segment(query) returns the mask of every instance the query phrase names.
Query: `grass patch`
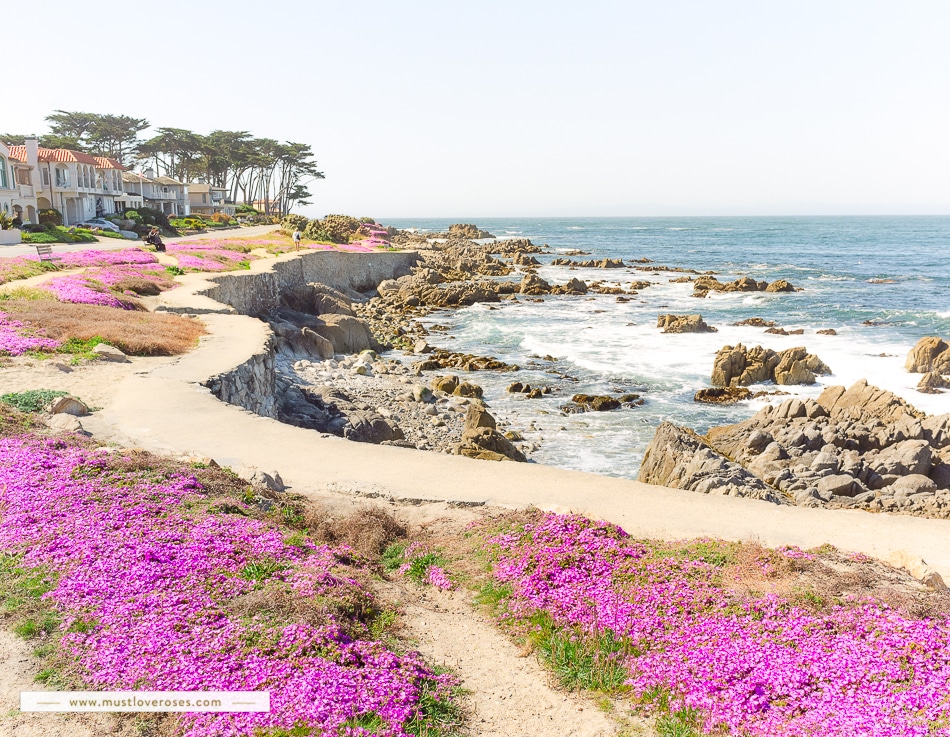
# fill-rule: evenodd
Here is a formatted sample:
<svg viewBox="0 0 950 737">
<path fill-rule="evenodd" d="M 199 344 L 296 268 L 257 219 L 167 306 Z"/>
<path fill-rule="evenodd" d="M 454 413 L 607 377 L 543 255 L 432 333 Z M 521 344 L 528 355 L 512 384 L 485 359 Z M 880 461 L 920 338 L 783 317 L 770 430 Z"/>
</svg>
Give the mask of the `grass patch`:
<svg viewBox="0 0 950 737">
<path fill-rule="evenodd" d="M 276 573 L 283 570 L 283 566 L 278 562 L 270 560 L 262 560 L 249 563 L 243 567 L 239 574 L 241 578 L 252 581 L 260 582 L 269 579 Z"/>
<path fill-rule="evenodd" d="M 65 352 L 83 353 L 86 348 L 94 347 L 97 342 L 106 342 L 131 355 L 144 356 L 160 356 L 179 355 L 194 348 L 205 329 L 199 321 L 182 317 L 177 315 L 123 310 L 97 305 L 66 303 L 55 301 L 19 299 L 7 301 L 3 306 L 4 311 L 16 319 L 45 331 L 47 337 L 60 341 L 77 349 Z"/>
<path fill-rule="evenodd" d="M 570 689 L 582 689 L 614 694 L 624 692 L 623 683 L 629 676 L 625 663 L 627 658 L 637 654 L 637 650 L 629 641 L 617 637 L 609 630 L 602 633 L 589 634 L 576 629 L 563 628 L 555 623 L 547 613 L 539 612 L 531 618 L 532 631 L 530 637 L 542 660 L 548 664 L 562 685 Z"/>
<path fill-rule="evenodd" d="M 460 734 L 464 721 L 464 714 L 458 704 L 463 691 L 458 685 L 448 689 L 431 679 L 427 679 L 422 682 L 418 711 L 406 724 L 404 728 L 407 733 L 419 737 L 455 737 Z M 434 668 L 435 675 L 443 675 L 450 672 L 446 669 Z"/>
<path fill-rule="evenodd" d="M 39 389 L 16 393 L 11 393 L 0 395 L 0 401 L 22 412 L 41 412 L 58 397 L 67 395 L 67 392 L 58 390 Z"/>
<path fill-rule="evenodd" d="M 655 728 L 659 737 L 702 737 L 703 733 L 699 712 L 693 709 L 684 709 L 658 717 Z"/>
<path fill-rule="evenodd" d="M 33 287 L 17 286 L 0 292 L 0 301 L 15 300 L 55 300 L 55 296 L 48 290 Z"/>
</svg>

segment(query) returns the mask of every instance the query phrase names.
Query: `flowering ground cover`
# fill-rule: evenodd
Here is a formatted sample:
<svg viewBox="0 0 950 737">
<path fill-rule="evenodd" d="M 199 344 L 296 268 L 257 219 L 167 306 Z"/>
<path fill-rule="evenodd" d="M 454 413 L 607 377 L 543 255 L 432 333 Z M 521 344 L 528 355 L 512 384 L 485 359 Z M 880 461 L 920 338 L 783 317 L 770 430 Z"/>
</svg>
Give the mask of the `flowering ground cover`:
<svg viewBox="0 0 950 737">
<path fill-rule="evenodd" d="M 152 253 L 145 251 L 140 248 L 129 248 L 116 250 L 102 251 L 92 249 L 67 253 L 62 254 L 58 262 L 60 266 L 68 268 L 77 267 L 103 267 L 115 265 L 132 264 L 144 265 L 158 263 L 157 257 Z"/>
<path fill-rule="evenodd" d="M 46 337 L 43 330 L 34 328 L 28 324 L 11 318 L 7 313 L 0 312 L 0 354 L 15 356 L 31 351 L 54 350 L 60 346 L 59 341 Z"/>
<path fill-rule="evenodd" d="M 99 268 L 89 268 L 82 272 L 53 277 L 40 285 L 41 289 L 51 292 L 59 301 L 80 304 L 91 304 L 124 309 L 135 309 L 134 299 L 145 294 L 157 294 L 177 286 L 163 267 L 153 262 L 143 261 L 140 266 L 121 262 Z M 152 254 L 142 253 L 146 257 Z"/>
<path fill-rule="evenodd" d="M 706 541 L 678 545 L 632 539 L 617 527 L 574 516 L 539 514 L 479 538 L 490 544 L 493 582 L 483 593 L 483 599 L 496 605 L 504 624 L 531 640 L 566 684 L 626 695 L 663 713 L 670 734 L 714 734 L 843 737 L 950 736 L 950 630 L 944 597 L 932 594 L 941 605 L 929 608 L 916 599 L 902 609 L 877 599 L 791 587 L 785 596 L 769 590 L 769 582 L 791 572 L 827 576 L 819 554 L 761 549 L 737 566 L 742 546 Z M 750 589 L 747 584 L 750 575 L 759 582 Z"/>
<path fill-rule="evenodd" d="M 188 468 L 141 453 L 111 453 L 60 440 L 27 435 L 0 437 L 0 598 L 26 605 L 32 615 L 14 628 L 21 636 L 45 638 L 51 665 L 40 674 L 46 682 L 97 689 L 179 690 L 269 690 L 271 711 L 263 714 L 184 714 L 177 730 L 188 737 L 277 737 L 317 735 L 441 735 L 440 726 L 454 719 L 451 678 L 434 674 L 416 654 L 399 654 L 380 640 L 380 619 L 364 583 L 366 560 L 346 545 L 322 543 L 301 529 L 299 511 L 272 494 L 266 501 L 221 470 Z"/>
<path fill-rule="evenodd" d="M 249 252 L 255 246 L 247 246 L 242 243 L 216 240 L 199 240 L 167 245 L 167 252 L 177 259 L 180 268 L 190 271 L 227 271 L 249 268 L 250 261 L 256 260 L 257 257 Z"/>
<path fill-rule="evenodd" d="M 37 257 L 18 256 L 0 259 L 0 284 L 33 277 L 48 271 L 55 271 L 59 268 L 55 264 L 48 262 L 40 262 Z"/>
</svg>

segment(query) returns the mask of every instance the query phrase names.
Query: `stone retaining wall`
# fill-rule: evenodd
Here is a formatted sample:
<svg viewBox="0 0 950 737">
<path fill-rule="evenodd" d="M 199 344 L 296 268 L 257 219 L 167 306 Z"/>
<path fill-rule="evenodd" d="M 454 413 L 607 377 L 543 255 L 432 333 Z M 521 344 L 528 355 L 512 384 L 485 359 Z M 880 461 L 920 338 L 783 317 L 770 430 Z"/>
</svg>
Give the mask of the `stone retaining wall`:
<svg viewBox="0 0 950 737">
<path fill-rule="evenodd" d="M 281 292 L 302 284 L 320 283 L 341 291 L 365 292 L 374 289 L 382 281 L 409 274 L 411 266 L 417 262 L 419 256 L 414 252 L 381 252 L 363 253 L 324 251 L 298 254 L 296 258 L 269 263 L 269 271 L 231 274 L 212 277 L 213 286 L 202 294 L 218 302 L 231 306 L 240 314 L 259 316 L 277 308 Z"/>
<path fill-rule="evenodd" d="M 318 282 L 339 290 L 365 292 L 374 289 L 380 282 L 410 273 L 410 268 L 418 259 L 416 252 L 386 252 L 358 253 L 329 251 L 298 254 L 296 258 L 267 263 L 268 271 L 219 275 L 211 278 L 212 288 L 201 291 L 201 295 L 230 306 L 238 313 L 258 317 L 278 307 L 281 292 L 302 284 Z M 276 419 L 275 364 L 272 341 L 268 340 L 264 347 L 232 370 L 212 377 L 203 383 L 219 399 L 263 416 Z"/>
<path fill-rule="evenodd" d="M 253 354 L 244 362 L 230 371 L 213 376 L 203 383 L 219 399 L 230 404 L 236 405 L 262 416 L 273 418 L 277 418 L 275 390 L 275 361 L 272 340 L 269 339 L 263 349 Z"/>
</svg>

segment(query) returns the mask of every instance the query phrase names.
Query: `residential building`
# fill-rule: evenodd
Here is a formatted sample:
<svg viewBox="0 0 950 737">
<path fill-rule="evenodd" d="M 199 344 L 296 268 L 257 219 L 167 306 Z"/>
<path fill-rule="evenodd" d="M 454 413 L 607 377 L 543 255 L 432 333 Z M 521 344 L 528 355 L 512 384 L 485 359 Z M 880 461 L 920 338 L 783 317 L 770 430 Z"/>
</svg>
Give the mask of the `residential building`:
<svg viewBox="0 0 950 737">
<path fill-rule="evenodd" d="M 159 209 L 169 217 L 190 215 L 189 186 L 168 176 L 161 176 L 153 179 L 153 204 L 148 203 L 146 205 Z"/>
<path fill-rule="evenodd" d="M 236 213 L 236 208 L 233 202 L 226 201 L 227 189 L 201 182 L 188 184 L 188 191 L 191 213 L 210 216 L 216 213 L 221 213 L 232 216 Z"/>
<path fill-rule="evenodd" d="M 127 171 L 123 171 L 121 175 L 123 186 L 123 192 L 121 197 L 116 200 L 121 212 L 127 209 L 135 210 L 145 206 L 144 191 L 146 187 L 150 187 L 150 180 L 146 180 L 143 174 Z"/>
<path fill-rule="evenodd" d="M 36 206 L 40 209 L 54 208 L 62 213 L 64 225 L 75 224 L 94 217 L 111 214 L 117 212 L 116 201 L 122 194 L 121 164 L 113 159 L 97 158 L 85 153 L 64 149 L 39 148 L 36 139 L 28 139 L 24 145 L 9 147 L 10 156 L 31 168 L 31 185 L 36 197 Z"/>
<path fill-rule="evenodd" d="M 29 165 L 20 161 L 11 155 L 10 148 L 0 141 L 0 211 L 13 217 L 18 217 L 25 223 L 38 223 L 37 212 L 37 203 L 32 182 L 33 170 Z"/>
</svg>

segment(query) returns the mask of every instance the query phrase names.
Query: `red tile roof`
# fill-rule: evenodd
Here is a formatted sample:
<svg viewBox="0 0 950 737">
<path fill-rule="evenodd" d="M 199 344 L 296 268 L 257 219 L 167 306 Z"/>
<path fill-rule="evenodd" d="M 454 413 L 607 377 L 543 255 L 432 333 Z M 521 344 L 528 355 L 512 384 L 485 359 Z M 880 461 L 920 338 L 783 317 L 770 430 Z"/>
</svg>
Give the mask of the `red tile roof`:
<svg viewBox="0 0 950 737">
<path fill-rule="evenodd" d="M 70 162 L 81 163 L 98 167 L 99 165 L 96 158 L 88 154 L 66 149 L 55 149 L 39 148 L 39 161 L 44 162 L 53 162 L 66 163 Z M 9 147 L 11 157 L 21 161 L 26 162 L 26 147 L 22 145 Z"/>
<path fill-rule="evenodd" d="M 125 168 L 115 159 L 107 157 L 100 157 L 94 157 L 97 163 L 97 168 L 104 169 L 111 169 L 124 170 Z"/>
</svg>

